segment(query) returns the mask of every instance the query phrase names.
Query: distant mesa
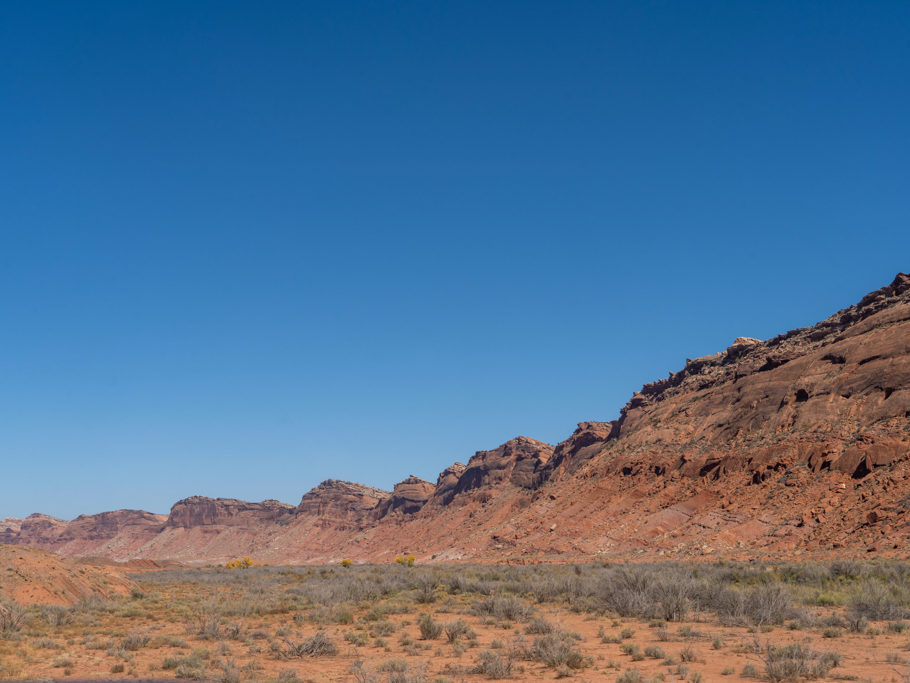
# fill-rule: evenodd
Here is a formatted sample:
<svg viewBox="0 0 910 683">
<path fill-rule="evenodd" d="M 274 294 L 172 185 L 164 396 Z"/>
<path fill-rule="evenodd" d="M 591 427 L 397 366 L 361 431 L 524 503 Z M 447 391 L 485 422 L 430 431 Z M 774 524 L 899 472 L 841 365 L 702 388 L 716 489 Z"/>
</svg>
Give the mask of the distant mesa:
<svg viewBox="0 0 910 683">
<path fill-rule="evenodd" d="M 276 500 L 267 500 L 257 503 L 225 498 L 209 498 L 201 496 L 194 496 L 179 501 L 172 507 L 165 526 L 171 528 L 188 528 L 209 525 L 235 525 L 242 519 L 244 524 L 253 519 L 265 522 L 271 522 L 291 515 L 295 507 Z"/>
</svg>

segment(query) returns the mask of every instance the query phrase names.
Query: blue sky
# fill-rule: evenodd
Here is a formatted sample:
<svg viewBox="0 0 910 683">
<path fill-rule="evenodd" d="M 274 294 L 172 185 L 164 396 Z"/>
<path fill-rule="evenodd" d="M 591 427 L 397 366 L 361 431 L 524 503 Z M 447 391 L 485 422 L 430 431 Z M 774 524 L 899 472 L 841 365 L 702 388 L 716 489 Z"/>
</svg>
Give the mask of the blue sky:
<svg viewBox="0 0 910 683">
<path fill-rule="evenodd" d="M 579 420 L 611 420 L 636 388 L 744 335 L 764 338 L 821 319 L 910 268 L 910 87 L 910 4 L 895 2 L 552 2 L 333 2 L 321 3 L 5 3 L 0 17 L 0 517 L 40 511 L 64 517 L 124 507 L 166 511 L 176 499 L 195 494 L 293 502 L 324 478 L 335 477 L 386 487 L 412 473 L 433 479 L 442 468 L 520 433 L 553 442 L 566 438 Z"/>
</svg>

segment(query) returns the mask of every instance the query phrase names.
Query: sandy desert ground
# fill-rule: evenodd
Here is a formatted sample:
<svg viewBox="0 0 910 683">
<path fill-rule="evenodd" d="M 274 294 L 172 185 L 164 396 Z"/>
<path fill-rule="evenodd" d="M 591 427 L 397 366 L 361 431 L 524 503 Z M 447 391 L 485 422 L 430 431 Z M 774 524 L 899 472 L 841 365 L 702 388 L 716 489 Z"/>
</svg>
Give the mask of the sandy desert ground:
<svg viewBox="0 0 910 683">
<path fill-rule="evenodd" d="M 812 680 L 901 681 L 910 676 L 910 564 L 891 561 L 770 564 L 748 563 L 411 566 L 397 564 L 311 567 L 178 568 L 131 573 L 129 595 L 73 599 L 59 591 L 59 604 L 23 605 L 7 600 L 0 619 L 0 677 L 21 679 L 148 678 L 222 681 L 365 681 L 406 683 L 491 680 L 665 681 Z"/>
</svg>

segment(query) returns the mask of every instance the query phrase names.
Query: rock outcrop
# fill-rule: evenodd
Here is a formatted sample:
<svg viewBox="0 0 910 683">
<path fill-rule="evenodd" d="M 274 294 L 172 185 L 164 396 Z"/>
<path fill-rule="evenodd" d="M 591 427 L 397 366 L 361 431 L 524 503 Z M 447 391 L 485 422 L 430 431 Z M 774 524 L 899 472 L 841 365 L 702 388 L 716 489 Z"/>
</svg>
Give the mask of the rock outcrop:
<svg viewBox="0 0 910 683">
<path fill-rule="evenodd" d="M 50 516 L 38 513 L 34 513 L 24 519 L 14 518 L 8 518 L 0 521 L 0 543 L 9 544 L 26 544 L 47 547 L 56 542 L 68 525 L 66 521 Z"/>
<path fill-rule="evenodd" d="M 165 525 L 169 528 L 187 528 L 218 525 L 231 526 L 247 526 L 254 528 L 260 524 L 290 519 L 295 510 L 294 506 L 275 500 L 268 500 L 258 503 L 252 503 L 234 499 L 195 496 L 179 501 L 173 505 Z"/>
<path fill-rule="evenodd" d="M 526 561 L 591 557 L 684 557 L 694 555 L 750 556 L 754 553 L 899 552 L 910 535 L 910 501 L 905 492 L 910 479 L 910 275 L 900 273 L 893 282 L 814 326 L 794 330 L 765 341 L 743 336 L 718 353 L 687 361 L 680 371 L 640 388 L 614 421 L 582 422 L 568 439 L 554 446 L 522 436 L 444 469 L 434 484 L 411 475 L 391 492 L 329 479 L 304 495 L 296 507 L 273 501 L 258 503 L 196 497 L 177 502 L 168 517 L 130 510 L 81 517 L 69 522 L 42 515 L 0 521 L 0 542 L 33 545 L 69 555 L 101 555 L 118 559 L 149 558 L 211 563 L 246 554 L 267 562 L 334 562 L 344 557 L 382 562 L 404 552 L 414 552 L 423 561 L 495 560 Z"/>
<path fill-rule="evenodd" d="M 391 496 L 390 492 L 356 483 L 329 479 L 323 482 L 303 496 L 295 511 L 296 516 L 307 516 L 324 520 L 341 528 L 350 527 L 358 527 L 370 519 L 376 507 Z"/>
<path fill-rule="evenodd" d="M 573 473 L 598 452 L 600 447 L 610 439 L 616 436 L 619 424 L 618 420 L 611 422 L 584 422 L 578 423 L 577 428 L 569 438 L 557 445 L 551 458 L 545 465 L 543 471 L 543 477 L 549 479 L 557 473 L 560 475 Z"/>
<path fill-rule="evenodd" d="M 467 466 L 460 462 L 455 462 L 440 473 L 438 476 L 434 494 L 432 498 L 428 501 L 428 504 L 444 505 L 448 505 L 453 498 L 460 478 Z"/>
<path fill-rule="evenodd" d="M 374 515 L 376 519 L 381 519 L 390 515 L 410 515 L 419 511 L 432 496 L 437 487 L 430 482 L 410 474 L 407 479 L 395 484 L 392 494 L 378 504 Z"/>
<path fill-rule="evenodd" d="M 554 446 L 531 438 L 521 436 L 513 439 L 492 450 L 475 452 L 452 490 L 452 500 L 457 500 L 461 495 L 480 488 L 486 492 L 505 483 L 528 489 L 537 489 L 543 481 L 542 471 L 554 452 Z"/>
<path fill-rule="evenodd" d="M 34 546 L 72 556 L 96 556 L 114 557 L 118 548 L 129 552 L 153 538 L 162 530 L 166 516 L 139 510 L 117 510 L 90 515 L 82 515 L 69 522 L 44 515 L 34 514 L 23 520 L 9 519 L 0 521 L 0 543 Z"/>
</svg>

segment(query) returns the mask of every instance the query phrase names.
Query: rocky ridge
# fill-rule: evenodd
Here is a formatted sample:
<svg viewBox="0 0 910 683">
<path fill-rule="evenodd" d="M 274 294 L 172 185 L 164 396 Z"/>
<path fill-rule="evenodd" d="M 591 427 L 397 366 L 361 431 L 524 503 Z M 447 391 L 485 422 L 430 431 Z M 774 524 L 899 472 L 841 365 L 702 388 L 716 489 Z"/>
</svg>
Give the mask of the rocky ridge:
<svg viewBox="0 0 910 683">
<path fill-rule="evenodd" d="M 0 521 L 0 543 L 29 544 L 67 555 L 99 555 L 117 559 L 148 558 L 217 563 L 243 554 L 268 562 L 329 562 L 345 557 L 379 562 L 402 552 L 414 552 L 423 560 L 449 561 L 466 559 L 522 561 L 599 556 L 747 555 L 772 550 L 789 553 L 822 552 L 837 549 L 900 551 L 910 531 L 910 502 L 901 491 L 910 479 L 910 275 L 901 273 L 893 282 L 814 326 L 794 330 L 765 341 L 741 336 L 722 352 L 686 361 L 682 370 L 641 387 L 614 421 L 582 422 L 569 438 L 555 446 L 522 436 L 442 470 L 435 484 L 411 475 L 389 492 L 354 483 L 328 480 L 304 495 L 296 507 L 272 500 L 260 503 L 193 497 L 176 503 L 168 516 L 135 511 L 118 511 L 64 521 L 42 515 Z"/>
</svg>

